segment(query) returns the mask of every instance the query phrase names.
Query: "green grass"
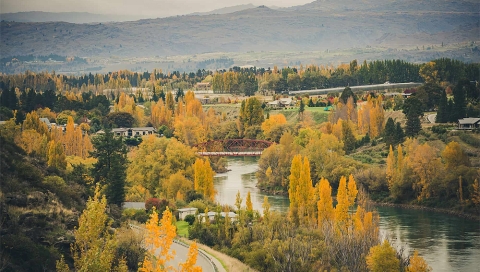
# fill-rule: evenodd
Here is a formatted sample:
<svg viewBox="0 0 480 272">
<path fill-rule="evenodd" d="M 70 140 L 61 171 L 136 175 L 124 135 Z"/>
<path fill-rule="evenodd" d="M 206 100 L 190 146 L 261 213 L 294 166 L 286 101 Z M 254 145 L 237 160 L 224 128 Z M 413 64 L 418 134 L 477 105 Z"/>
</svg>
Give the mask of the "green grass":
<svg viewBox="0 0 480 272">
<path fill-rule="evenodd" d="M 177 221 L 176 223 L 177 231 L 177 235 L 180 236 L 188 238 L 189 234 L 188 230 L 189 224 L 187 222 L 183 221 Z"/>
</svg>

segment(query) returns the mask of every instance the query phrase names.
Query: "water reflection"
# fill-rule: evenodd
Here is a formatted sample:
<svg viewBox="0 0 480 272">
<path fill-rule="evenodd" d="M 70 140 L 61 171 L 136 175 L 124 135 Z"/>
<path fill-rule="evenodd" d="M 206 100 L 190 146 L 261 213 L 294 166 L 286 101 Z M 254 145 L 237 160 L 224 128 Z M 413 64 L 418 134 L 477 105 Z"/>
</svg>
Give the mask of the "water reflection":
<svg viewBox="0 0 480 272">
<path fill-rule="evenodd" d="M 387 233 L 396 246 L 403 246 L 410 254 L 415 248 L 425 258 L 434 271 L 480 271 L 480 223 L 473 221 L 441 214 L 415 210 L 406 210 L 397 208 L 385 207 L 379 207 L 378 209 L 380 216 L 380 226 L 383 234 Z"/>
<path fill-rule="evenodd" d="M 390 238 L 395 246 L 403 246 L 407 252 L 411 254 L 415 248 L 427 261 L 434 271 L 480 271 L 480 223 L 446 215 L 417 210 L 408 210 L 386 207 L 379 207 L 381 233 Z M 234 206 L 236 193 L 240 191 L 244 206 L 247 192 L 250 191 L 254 210 L 262 211 L 263 198 L 265 194 L 256 188 L 256 180 L 255 173 L 258 167 L 258 157 L 229 157 L 228 162 L 228 167 L 231 171 L 216 176 L 214 181 L 217 192 L 216 201 Z M 283 212 L 287 211 L 289 204 L 288 198 L 284 196 L 268 196 L 271 209 Z"/>
<path fill-rule="evenodd" d="M 239 190 L 243 200 L 242 205 L 245 205 L 245 201 L 248 191 L 250 191 L 253 208 L 261 212 L 263 210 L 262 206 L 265 194 L 256 187 L 257 180 L 255 174 L 258 168 L 258 157 L 230 157 L 228 160 L 228 168 L 230 171 L 226 173 L 218 174 L 215 176 L 214 185 L 217 192 L 216 199 L 219 203 L 231 205 L 235 205 L 236 195 Z M 267 195 L 272 210 L 283 212 L 287 211 L 289 204 L 288 198 L 284 196 L 275 196 Z"/>
</svg>

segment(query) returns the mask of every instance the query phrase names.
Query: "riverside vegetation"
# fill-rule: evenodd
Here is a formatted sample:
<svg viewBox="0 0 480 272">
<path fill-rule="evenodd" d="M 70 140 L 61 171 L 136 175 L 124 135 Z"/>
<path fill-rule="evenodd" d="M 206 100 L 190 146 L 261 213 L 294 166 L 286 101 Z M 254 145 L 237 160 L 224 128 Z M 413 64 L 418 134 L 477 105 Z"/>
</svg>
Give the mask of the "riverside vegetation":
<svg viewBox="0 0 480 272">
<path fill-rule="evenodd" d="M 425 110 L 437 109 L 438 123 L 479 114 L 479 86 L 470 81 L 479 78 L 477 64 L 465 64 L 445 58 L 420 65 L 397 63 L 403 67 L 418 67 L 418 74 L 426 83 L 417 89 L 408 90 L 413 95 L 405 100 L 399 96 L 390 97 L 379 93 L 354 93 L 347 87 L 342 93 L 316 97 L 294 97 L 294 117 L 288 118 L 268 107 L 261 96 L 248 98 L 239 96 L 243 91 L 246 95 L 272 90 L 278 97 L 285 87 L 276 88 L 283 79 L 290 86 L 316 78 L 325 82 L 347 82 L 378 64 L 386 73 L 374 81 L 382 81 L 396 75 L 395 62 L 377 62 L 359 65 L 353 62 L 347 67 L 328 68 L 314 67 L 265 70 L 247 69 L 213 72 L 201 71 L 189 74 L 155 72 L 140 74 L 122 71 L 105 75 L 65 76 L 47 73 L 1 76 L 0 116 L 5 122 L 0 126 L 1 147 L 2 268 L 7 271 L 88 269 L 86 265 L 94 265 L 100 271 L 106 267 L 120 271 L 133 270 L 149 271 L 167 269 L 164 265 L 169 253 L 155 257 L 141 246 L 142 237 L 126 227 L 129 219 L 147 223 L 147 234 L 164 231 L 167 237 L 174 237 L 175 210 L 182 207 L 196 207 L 201 212 L 215 211 L 216 220 L 190 220 L 189 237 L 226 253 L 259 270 L 274 271 L 348 270 L 353 271 L 429 271 L 428 266 L 417 253 L 407 257 L 378 236 L 378 215 L 368 204 L 368 200 L 438 207 L 473 214 L 478 212 L 480 202 L 479 177 L 479 137 L 477 133 L 452 131 L 452 123 L 430 126 L 420 121 Z M 290 196 L 290 207 L 287 216 L 270 211 L 268 201 L 264 201 L 262 213 L 253 210 L 247 194 L 245 201 L 238 194 L 236 206 L 232 207 L 214 203 L 213 172 L 225 168 L 224 159 L 200 159 L 191 146 L 209 139 L 257 138 L 276 142 L 261 155 L 257 177 L 261 189 Z M 231 112 L 220 112 L 214 104 L 206 111 L 192 91 L 182 91 L 200 80 L 211 81 L 215 91 L 224 93 L 215 102 L 233 104 Z M 126 138 L 114 137 L 110 127 L 154 126 L 163 137 L 151 136 Z M 147 211 L 120 210 L 123 201 L 147 201 Z M 333 105 L 326 122 L 317 122 L 312 116 L 320 107 Z M 189 258 L 178 270 L 194 272 L 195 245 Z M 161 239 L 151 243 L 168 252 L 170 241 Z M 97 232 L 88 240 L 81 231 L 94 225 Z M 218 216 L 222 212 L 236 212 L 238 220 Z M 88 262 L 91 255 L 102 251 L 97 263 Z M 49 127 L 39 118 L 45 118 L 57 124 Z M 144 88 L 135 90 L 123 88 L 133 85 Z M 104 134 L 93 134 L 102 129 Z"/>
</svg>

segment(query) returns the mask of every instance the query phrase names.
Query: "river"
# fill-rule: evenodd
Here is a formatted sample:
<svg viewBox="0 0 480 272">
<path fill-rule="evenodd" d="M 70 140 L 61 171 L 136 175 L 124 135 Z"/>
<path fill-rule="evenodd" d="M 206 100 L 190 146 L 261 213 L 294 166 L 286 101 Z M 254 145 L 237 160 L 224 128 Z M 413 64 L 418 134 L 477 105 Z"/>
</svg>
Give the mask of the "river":
<svg viewBox="0 0 480 272">
<path fill-rule="evenodd" d="M 406 252 L 412 253 L 415 248 L 435 271 L 445 272 L 456 271 L 480 271 L 480 222 L 432 212 L 417 210 L 410 210 L 388 207 L 377 207 L 380 215 L 380 231 L 383 237 L 388 236 L 395 246 L 405 248 Z M 244 201 L 241 205 L 245 205 L 246 195 L 250 190 L 253 208 L 262 212 L 262 205 L 265 194 L 256 187 L 256 178 L 255 173 L 257 169 L 258 157 L 253 157 L 227 157 L 229 172 L 216 175 L 214 181 L 217 192 L 216 200 L 222 204 L 234 205 L 238 190 Z M 283 212 L 287 211 L 289 204 L 288 197 L 267 195 L 272 210 Z"/>
</svg>

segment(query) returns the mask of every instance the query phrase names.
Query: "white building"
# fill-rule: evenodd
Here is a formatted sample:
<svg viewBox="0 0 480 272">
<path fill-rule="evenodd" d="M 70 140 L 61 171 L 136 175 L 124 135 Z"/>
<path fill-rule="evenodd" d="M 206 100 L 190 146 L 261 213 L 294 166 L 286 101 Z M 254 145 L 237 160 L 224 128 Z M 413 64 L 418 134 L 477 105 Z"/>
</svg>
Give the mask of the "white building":
<svg viewBox="0 0 480 272">
<path fill-rule="evenodd" d="M 197 208 L 182 208 L 177 210 L 179 213 L 179 219 L 181 220 L 185 220 L 185 217 L 188 215 L 195 215 L 198 210 Z"/>
</svg>

